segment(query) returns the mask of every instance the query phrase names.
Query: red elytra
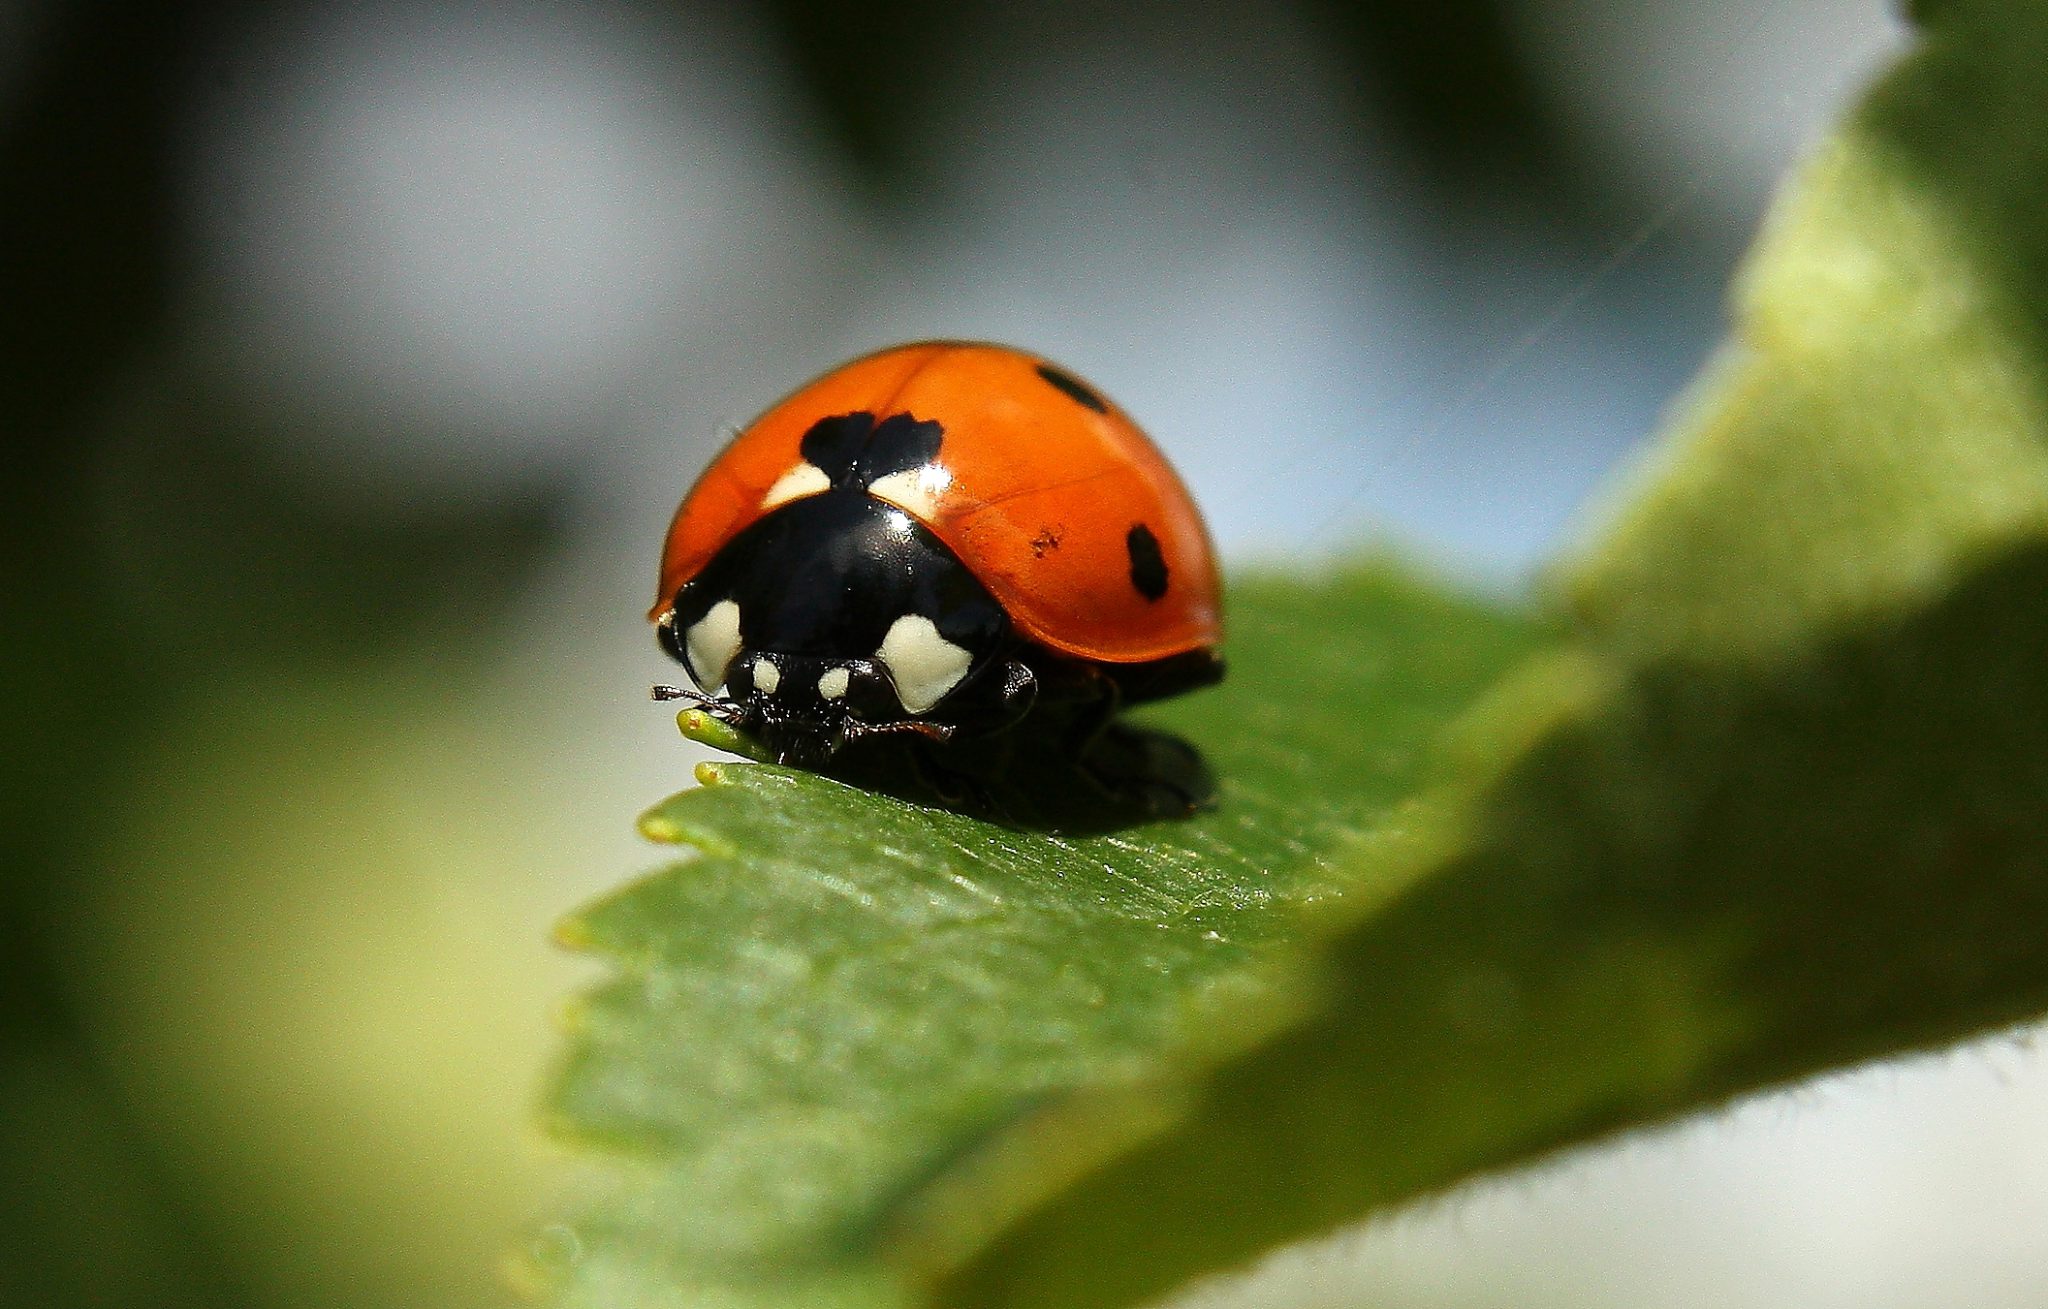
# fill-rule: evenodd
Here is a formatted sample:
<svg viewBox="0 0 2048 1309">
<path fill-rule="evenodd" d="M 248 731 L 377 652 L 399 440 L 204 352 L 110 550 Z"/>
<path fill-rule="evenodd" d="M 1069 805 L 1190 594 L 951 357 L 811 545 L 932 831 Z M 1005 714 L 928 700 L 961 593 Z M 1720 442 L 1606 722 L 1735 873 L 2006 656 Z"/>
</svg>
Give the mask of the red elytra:
<svg viewBox="0 0 2048 1309">
<path fill-rule="evenodd" d="M 652 620 L 661 616 L 678 592 L 734 537 L 789 498 L 785 481 L 805 466 L 799 442 L 820 419 L 856 412 L 939 422 L 944 432 L 934 464 L 914 478 L 870 491 L 925 524 L 998 599 L 1019 634 L 1052 650 L 1107 664 L 1146 663 L 1216 646 L 1221 638 L 1220 583 L 1208 532 L 1182 482 L 1151 441 L 1121 410 L 1070 373 L 1032 354 L 986 343 L 928 342 L 889 348 L 834 369 L 772 407 L 727 445 L 685 497 L 668 533 Z"/>
</svg>

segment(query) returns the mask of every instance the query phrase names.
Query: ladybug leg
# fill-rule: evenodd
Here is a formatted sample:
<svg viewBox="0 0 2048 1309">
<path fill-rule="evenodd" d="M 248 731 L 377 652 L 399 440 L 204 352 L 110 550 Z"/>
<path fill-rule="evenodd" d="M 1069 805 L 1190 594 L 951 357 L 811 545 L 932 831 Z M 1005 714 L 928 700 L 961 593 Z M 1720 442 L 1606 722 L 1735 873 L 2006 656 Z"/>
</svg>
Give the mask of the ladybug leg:
<svg viewBox="0 0 2048 1309">
<path fill-rule="evenodd" d="M 1122 773 L 1103 762 L 1099 748 L 1124 704 L 1123 692 L 1116 679 L 1095 666 L 1082 666 L 1081 705 L 1064 738 L 1065 752 L 1087 779 L 1107 795 L 1124 800 L 1145 800 L 1142 791 L 1147 779 Z"/>
<path fill-rule="evenodd" d="M 1098 784 L 1113 788 L 1115 794 L 1144 806 L 1156 817 L 1185 817 L 1215 807 L 1217 800 L 1216 782 L 1200 752 L 1178 736 L 1111 722 L 1097 739 L 1094 758 L 1084 765 Z M 1113 757 L 1131 762 L 1113 764 L 1106 761 Z"/>
<path fill-rule="evenodd" d="M 1172 735 L 1120 723 L 1115 720 L 1130 699 L 1119 678 L 1096 666 L 1081 666 L 1080 708 L 1065 737 L 1065 750 L 1078 771 L 1104 795 L 1156 817 L 1185 817 L 1215 803 L 1215 783 L 1198 751 Z M 1205 670 L 1194 669 L 1196 677 L 1214 680 Z"/>
<path fill-rule="evenodd" d="M 1006 811 L 989 788 L 972 773 L 950 767 L 942 761 L 942 752 L 921 744 L 910 752 L 911 765 L 919 782 L 946 807 L 1000 817 L 1006 817 Z"/>
<path fill-rule="evenodd" d="M 1076 698 L 1082 702 L 1075 719 L 1066 734 L 1065 746 L 1070 757 L 1084 764 L 1091 749 L 1123 707 L 1124 697 L 1116 679 L 1091 665 L 1083 666 L 1080 693 Z"/>
</svg>

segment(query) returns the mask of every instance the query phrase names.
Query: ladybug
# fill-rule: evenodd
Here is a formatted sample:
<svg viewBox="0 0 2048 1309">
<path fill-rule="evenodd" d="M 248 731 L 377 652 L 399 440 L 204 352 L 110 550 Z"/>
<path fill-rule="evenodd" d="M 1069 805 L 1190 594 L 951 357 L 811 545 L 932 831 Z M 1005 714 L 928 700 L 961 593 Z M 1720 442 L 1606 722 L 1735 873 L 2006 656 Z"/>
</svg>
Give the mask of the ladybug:
<svg viewBox="0 0 2048 1309">
<path fill-rule="evenodd" d="M 656 699 L 688 699 L 757 741 L 779 762 L 820 770 L 848 747 L 879 738 L 911 739 L 939 760 L 968 742 L 1041 721 L 1078 760 L 1121 708 L 1220 681 L 1220 587 L 1211 542 L 1187 491 L 1155 446 L 1118 407 L 1073 374 L 1028 352 L 987 344 L 926 341 L 871 353 L 817 379 L 771 408 L 725 447 L 682 502 L 668 534 L 651 619 L 662 647 L 684 665 L 698 690 L 655 687 Z"/>
</svg>

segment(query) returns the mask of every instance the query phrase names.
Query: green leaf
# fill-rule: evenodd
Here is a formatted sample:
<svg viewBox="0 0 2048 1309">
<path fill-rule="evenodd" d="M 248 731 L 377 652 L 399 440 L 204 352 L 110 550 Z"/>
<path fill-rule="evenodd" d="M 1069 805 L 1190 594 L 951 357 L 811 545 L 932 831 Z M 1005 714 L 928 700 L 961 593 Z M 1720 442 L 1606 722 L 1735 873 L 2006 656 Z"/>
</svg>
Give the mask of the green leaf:
<svg viewBox="0 0 2048 1309">
<path fill-rule="evenodd" d="M 541 1243 L 537 1258 L 565 1304 L 883 1305 L 903 1292 L 880 1251 L 935 1178 L 1022 1126 L 1028 1137 L 1073 1090 L 1138 1085 L 1195 1056 L 1212 1059 L 1276 1026 L 1307 1000 L 1306 986 L 1263 967 L 1291 937 L 1304 904 L 1374 888 L 1331 864 L 1400 840 L 1434 733 L 1538 640 L 1530 624 L 1373 567 L 1314 583 L 1256 580 L 1233 589 L 1232 675 L 1221 688 L 1162 707 L 1146 720 L 1200 742 L 1223 787 L 1214 812 L 1090 837 L 1015 831 L 767 765 L 708 765 L 705 785 L 648 813 L 642 830 L 699 851 L 565 924 L 564 940 L 607 957 L 619 974 L 572 1013 L 574 1045 L 554 1096 L 567 1135 L 624 1149 L 638 1165 L 626 1191 Z M 1098 1154 L 1157 1126 L 1171 1105 L 1136 1098 L 1095 1130 Z M 1004 1196 L 1055 1188 L 1080 1161 L 1071 1154 L 1004 1177 Z M 1224 1003 L 1247 1012 L 1229 1028 L 1209 1021 Z"/>
<path fill-rule="evenodd" d="M 1557 575 L 1562 635 L 1481 696 L 1478 690 L 1532 640 L 1532 629 L 1379 577 L 1250 587 L 1235 616 L 1237 678 L 1168 720 L 1208 748 L 1226 789 L 1215 814 L 1088 841 L 1029 838 L 759 767 L 658 810 L 650 825 L 707 851 L 591 912 L 576 932 L 622 970 L 586 1007 L 557 1103 L 574 1131 L 636 1151 L 638 1184 L 550 1247 L 569 1304 L 1119 1306 L 1471 1174 L 1843 1062 L 1955 1039 L 2048 1008 L 2048 231 L 2047 11 L 2019 0 L 1923 4 L 1924 40 L 1795 179 L 1744 274 L 1734 337 L 1609 525 Z M 1411 797 L 1432 732 L 1465 705 L 1437 785 Z"/>
<path fill-rule="evenodd" d="M 2015 0 L 1951 0 L 1932 9 L 1921 44 L 1809 163 L 1781 201 L 1741 280 L 1736 333 L 1624 505 L 1558 579 L 1572 638 L 1526 665 L 1460 728 L 1470 772 L 1437 809 L 1439 846 L 1394 900 L 1349 906 L 1326 1005 L 1307 1022 L 1181 1089 L 1197 1106 L 1162 1133 L 1008 1226 L 940 1288 L 951 1304 L 1124 1305 L 1266 1249 L 1504 1163 L 1848 1061 L 1956 1039 L 2048 1008 L 2048 281 L 2048 8 Z"/>
</svg>

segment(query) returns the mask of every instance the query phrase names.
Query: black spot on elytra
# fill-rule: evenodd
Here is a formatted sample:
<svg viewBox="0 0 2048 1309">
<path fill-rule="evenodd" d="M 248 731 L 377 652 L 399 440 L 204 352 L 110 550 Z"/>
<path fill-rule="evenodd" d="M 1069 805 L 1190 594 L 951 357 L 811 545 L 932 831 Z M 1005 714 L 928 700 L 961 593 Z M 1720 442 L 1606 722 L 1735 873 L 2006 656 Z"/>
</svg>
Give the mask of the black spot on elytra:
<svg viewBox="0 0 2048 1309">
<path fill-rule="evenodd" d="M 1098 413 L 1107 413 L 1107 403 L 1101 396 L 1077 378 L 1051 365 L 1042 363 L 1035 368 L 1040 377 L 1078 403 Z"/>
<path fill-rule="evenodd" d="M 1156 537 L 1144 523 L 1134 524 L 1127 534 L 1126 544 L 1130 562 L 1130 577 L 1133 587 L 1148 601 L 1155 602 L 1164 596 L 1168 587 L 1169 574 Z"/>
<path fill-rule="evenodd" d="M 861 411 L 821 419 L 810 428 L 801 441 L 800 451 L 804 460 L 823 471 L 835 488 L 865 488 L 883 477 L 930 463 L 937 456 L 944 430 L 936 421 L 918 420 L 907 413 L 896 414 L 877 422 L 873 413 Z"/>
</svg>

